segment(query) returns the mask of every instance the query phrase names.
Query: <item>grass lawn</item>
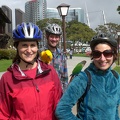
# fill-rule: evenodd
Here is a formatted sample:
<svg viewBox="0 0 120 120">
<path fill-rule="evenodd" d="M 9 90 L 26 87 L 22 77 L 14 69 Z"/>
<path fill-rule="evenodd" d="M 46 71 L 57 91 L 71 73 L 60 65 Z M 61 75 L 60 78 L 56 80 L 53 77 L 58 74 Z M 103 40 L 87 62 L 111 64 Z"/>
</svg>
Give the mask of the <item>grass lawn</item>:
<svg viewBox="0 0 120 120">
<path fill-rule="evenodd" d="M 8 67 L 12 64 L 12 60 L 0 60 L 0 72 L 2 72 L 6 71 Z"/>
<path fill-rule="evenodd" d="M 113 69 L 116 70 L 119 74 L 120 72 L 120 66 L 117 66 Z"/>
</svg>

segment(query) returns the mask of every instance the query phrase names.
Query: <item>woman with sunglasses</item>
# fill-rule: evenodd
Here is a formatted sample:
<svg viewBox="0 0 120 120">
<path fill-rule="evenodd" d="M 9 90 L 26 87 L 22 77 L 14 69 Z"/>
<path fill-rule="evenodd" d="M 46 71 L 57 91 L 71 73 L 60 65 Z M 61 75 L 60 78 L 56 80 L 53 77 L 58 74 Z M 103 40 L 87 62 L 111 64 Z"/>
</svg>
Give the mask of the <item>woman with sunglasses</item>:
<svg viewBox="0 0 120 120">
<path fill-rule="evenodd" d="M 56 111 L 56 116 L 57 116 L 59 120 L 120 120 L 118 109 L 120 102 L 120 77 L 118 73 L 116 73 L 117 77 L 112 73 L 111 68 L 112 64 L 114 63 L 117 58 L 117 42 L 113 37 L 108 34 L 98 34 L 91 40 L 90 45 L 92 51 L 91 52 L 91 57 L 93 61 L 90 64 L 86 69 L 90 74 L 91 76 L 91 83 L 90 88 L 82 101 L 78 107 L 78 111 L 76 116 L 71 111 L 73 106 L 77 103 L 78 99 L 82 97 L 82 96 L 85 92 L 88 82 L 88 78 L 85 72 L 83 71 L 78 74 L 72 81 L 69 85 L 66 91 L 63 95 L 60 101 L 57 106 Z"/>
</svg>

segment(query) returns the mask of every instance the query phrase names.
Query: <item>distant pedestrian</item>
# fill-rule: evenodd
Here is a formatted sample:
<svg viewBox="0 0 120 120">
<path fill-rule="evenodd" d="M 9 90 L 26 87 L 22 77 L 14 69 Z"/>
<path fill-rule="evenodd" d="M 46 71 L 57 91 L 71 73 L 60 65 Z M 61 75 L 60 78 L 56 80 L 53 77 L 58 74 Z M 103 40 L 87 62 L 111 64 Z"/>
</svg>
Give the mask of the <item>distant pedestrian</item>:
<svg viewBox="0 0 120 120">
<path fill-rule="evenodd" d="M 73 50 L 71 48 L 69 52 L 70 58 L 71 60 L 73 55 Z"/>
<path fill-rule="evenodd" d="M 82 54 L 85 52 L 85 48 L 83 46 L 81 50 Z"/>
</svg>

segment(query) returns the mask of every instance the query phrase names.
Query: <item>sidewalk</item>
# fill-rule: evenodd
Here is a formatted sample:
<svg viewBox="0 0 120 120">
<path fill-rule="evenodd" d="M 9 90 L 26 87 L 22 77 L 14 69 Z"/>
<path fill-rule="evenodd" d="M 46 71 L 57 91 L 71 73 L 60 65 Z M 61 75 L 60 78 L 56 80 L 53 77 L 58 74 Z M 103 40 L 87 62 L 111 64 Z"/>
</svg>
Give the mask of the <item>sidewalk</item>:
<svg viewBox="0 0 120 120">
<path fill-rule="evenodd" d="M 71 74 L 74 67 L 80 62 L 84 60 L 88 61 L 87 62 L 83 68 L 82 70 L 83 70 L 90 64 L 91 60 L 89 57 L 72 57 L 72 59 L 68 59 L 67 61 L 68 69 L 68 74 L 70 75 Z"/>
</svg>

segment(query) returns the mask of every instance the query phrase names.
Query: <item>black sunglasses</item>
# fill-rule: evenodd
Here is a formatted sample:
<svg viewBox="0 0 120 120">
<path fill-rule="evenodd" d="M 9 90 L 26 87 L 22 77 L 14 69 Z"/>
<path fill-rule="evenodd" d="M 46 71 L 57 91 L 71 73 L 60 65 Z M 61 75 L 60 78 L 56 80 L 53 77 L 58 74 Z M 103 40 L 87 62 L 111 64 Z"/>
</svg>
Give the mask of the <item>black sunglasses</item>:
<svg viewBox="0 0 120 120">
<path fill-rule="evenodd" d="M 102 52 L 98 51 L 99 50 L 94 50 L 92 53 L 93 58 L 100 58 L 103 53 L 104 57 L 109 58 L 111 58 L 113 56 L 114 52 L 115 51 L 110 50 L 106 50 Z"/>
</svg>

